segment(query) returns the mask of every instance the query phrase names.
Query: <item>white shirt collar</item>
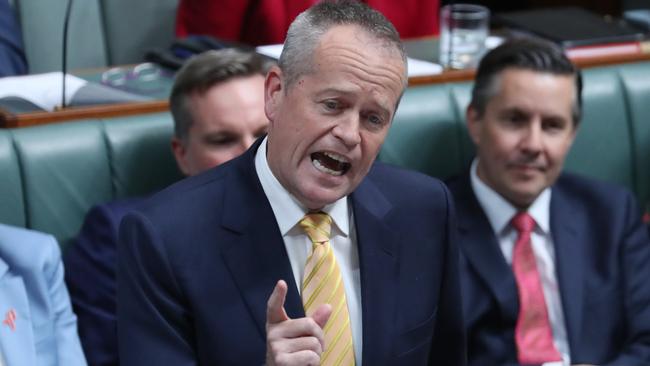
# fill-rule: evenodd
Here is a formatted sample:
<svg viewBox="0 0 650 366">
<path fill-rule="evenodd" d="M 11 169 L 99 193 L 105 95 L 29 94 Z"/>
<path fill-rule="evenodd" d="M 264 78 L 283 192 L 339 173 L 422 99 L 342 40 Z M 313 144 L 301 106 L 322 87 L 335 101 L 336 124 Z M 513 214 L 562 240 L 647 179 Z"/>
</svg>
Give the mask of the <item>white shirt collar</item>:
<svg viewBox="0 0 650 366">
<path fill-rule="evenodd" d="M 480 179 L 477 174 L 478 157 L 472 163 L 470 170 L 470 177 L 472 188 L 490 223 L 495 233 L 499 235 L 503 234 L 505 229 L 509 228 L 509 223 L 511 219 L 517 211 L 515 207 Z M 540 230 L 545 234 L 550 234 L 550 211 L 551 189 L 546 187 L 530 206 L 527 211 L 534 219 L 537 225 L 535 228 Z"/>
<path fill-rule="evenodd" d="M 255 168 L 261 184 L 267 198 L 272 208 L 281 233 L 284 236 L 301 220 L 309 210 L 285 189 L 273 174 L 268 164 L 267 156 L 267 143 L 268 139 L 265 137 L 258 149 L 255 158 Z M 332 235 L 339 234 L 348 237 L 350 230 L 350 215 L 347 197 L 343 197 L 331 204 L 324 207 L 322 211 L 329 214 L 333 220 Z"/>
</svg>

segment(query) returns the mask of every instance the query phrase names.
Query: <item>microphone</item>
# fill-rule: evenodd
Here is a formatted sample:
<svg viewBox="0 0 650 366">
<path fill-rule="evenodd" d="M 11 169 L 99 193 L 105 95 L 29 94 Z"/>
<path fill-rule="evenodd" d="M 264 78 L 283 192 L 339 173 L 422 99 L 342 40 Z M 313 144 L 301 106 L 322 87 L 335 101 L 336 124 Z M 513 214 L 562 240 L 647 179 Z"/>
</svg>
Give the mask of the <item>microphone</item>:
<svg viewBox="0 0 650 366">
<path fill-rule="evenodd" d="M 63 37 L 62 54 L 62 72 L 63 76 L 62 85 L 62 98 L 61 109 L 66 108 L 66 85 L 67 63 L 67 47 L 69 22 L 73 0 L 68 0 L 67 6 L 64 19 Z"/>
</svg>

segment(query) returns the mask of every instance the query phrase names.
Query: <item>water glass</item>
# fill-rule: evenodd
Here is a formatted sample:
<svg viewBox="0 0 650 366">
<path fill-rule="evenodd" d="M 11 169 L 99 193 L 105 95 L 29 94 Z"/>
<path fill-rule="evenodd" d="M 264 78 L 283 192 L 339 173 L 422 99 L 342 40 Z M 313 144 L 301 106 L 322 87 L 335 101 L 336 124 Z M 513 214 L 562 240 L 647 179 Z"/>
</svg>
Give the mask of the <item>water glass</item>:
<svg viewBox="0 0 650 366">
<path fill-rule="evenodd" d="M 488 35 L 489 27 L 489 10 L 483 6 L 471 4 L 451 4 L 442 7 L 441 12 L 440 27 L 440 62 L 445 68 L 460 69 L 472 68 L 476 67 L 485 50 L 485 42 Z"/>
</svg>

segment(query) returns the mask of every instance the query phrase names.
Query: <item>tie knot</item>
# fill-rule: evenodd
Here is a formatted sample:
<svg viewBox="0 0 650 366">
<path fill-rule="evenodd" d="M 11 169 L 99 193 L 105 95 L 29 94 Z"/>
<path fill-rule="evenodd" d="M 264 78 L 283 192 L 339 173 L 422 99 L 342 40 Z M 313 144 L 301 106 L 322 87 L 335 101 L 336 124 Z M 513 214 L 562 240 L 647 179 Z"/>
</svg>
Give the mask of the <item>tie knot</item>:
<svg viewBox="0 0 650 366">
<path fill-rule="evenodd" d="M 512 226 L 520 233 L 524 232 L 528 232 L 528 233 L 532 232 L 535 226 L 535 220 L 526 212 L 519 212 L 514 215 L 511 221 Z"/>
<path fill-rule="evenodd" d="M 310 213 L 304 216 L 304 218 L 300 221 L 300 225 L 314 244 L 328 242 L 330 237 L 332 219 L 328 214 L 320 212 L 318 213 Z"/>
</svg>

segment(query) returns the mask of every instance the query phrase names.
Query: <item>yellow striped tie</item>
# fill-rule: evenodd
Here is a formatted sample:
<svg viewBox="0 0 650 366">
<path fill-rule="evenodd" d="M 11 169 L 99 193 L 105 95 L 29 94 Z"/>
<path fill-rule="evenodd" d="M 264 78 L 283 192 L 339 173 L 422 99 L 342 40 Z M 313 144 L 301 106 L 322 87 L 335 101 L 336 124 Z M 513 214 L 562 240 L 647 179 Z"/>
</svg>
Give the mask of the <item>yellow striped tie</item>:
<svg viewBox="0 0 650 366">
<path fill-rule="evenodd" d="M 327 213 L 309 213 L 300 221 L 300 225 L 306 232 L 313 244 L 312 253 L 307 259 L 302 287 L 302 299 L 306 315 L 310 316 L 322 304 L 330 304 L 332 308 L 332 313 L 324 328 L 325 342 L 325 349 L 321 357 L 321 365 L 354 365 L 355 361 L 350 322 L 342 276 L 329 241 L 332 219 Z"/>
</svg>

